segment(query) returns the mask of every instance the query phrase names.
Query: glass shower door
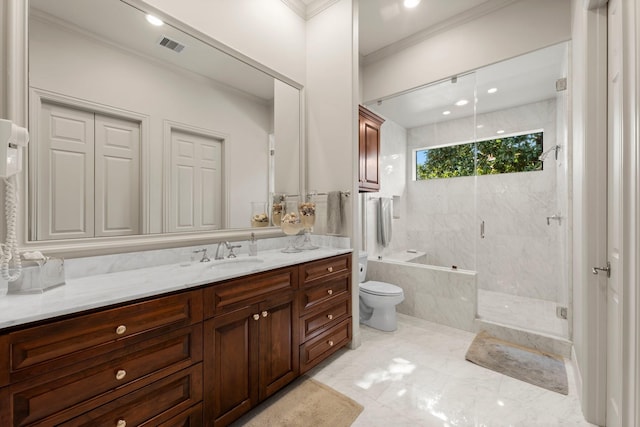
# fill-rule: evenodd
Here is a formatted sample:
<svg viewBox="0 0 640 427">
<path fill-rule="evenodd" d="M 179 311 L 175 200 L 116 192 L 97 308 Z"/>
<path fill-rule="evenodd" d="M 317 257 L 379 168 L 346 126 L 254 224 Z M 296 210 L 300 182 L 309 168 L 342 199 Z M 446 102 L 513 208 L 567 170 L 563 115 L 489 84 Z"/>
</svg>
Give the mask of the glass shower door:
<svg viewBox="0 0 640 427">
<path fill-rule="evenodd" d="M 569 298 L 567 245 L 568 231 L 567 102 L 562 79 L 566 78 L 567 44 L 561 44 L 477 70 L 477 91 L 478 95 L 476 121 L 477 161 L 476 179 L 478 227 L 477 238 L 478 316 L 482 319 L 508 326 L 562 338 L 570 338 L 569 324 L 566 318 Z M 510 79 L 497 78 L 508 74 Z"/>
</svg>

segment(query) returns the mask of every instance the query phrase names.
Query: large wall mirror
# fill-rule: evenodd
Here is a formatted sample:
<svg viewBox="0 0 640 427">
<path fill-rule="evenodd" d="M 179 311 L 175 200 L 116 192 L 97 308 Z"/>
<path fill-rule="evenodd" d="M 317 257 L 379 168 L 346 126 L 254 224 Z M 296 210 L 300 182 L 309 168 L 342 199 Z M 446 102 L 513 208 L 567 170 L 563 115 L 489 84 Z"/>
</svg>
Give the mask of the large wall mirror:
<svg viewBox="0 0 640 427">
<path fill-rule="evenodd" d="M 274 193 L 301 194 L 301 86 L 268 73 L 213 47 L 210 43 L 163 22 L 150 22 L 145 11 L 119 0 L 30 0 L 28 13 L 29 125 L 31 136 L 28 157 L 28 241 L 48 242 L 128 236 L 193 234 L 251 227 L 256 210 L 267 212 Z"/>
</svg>

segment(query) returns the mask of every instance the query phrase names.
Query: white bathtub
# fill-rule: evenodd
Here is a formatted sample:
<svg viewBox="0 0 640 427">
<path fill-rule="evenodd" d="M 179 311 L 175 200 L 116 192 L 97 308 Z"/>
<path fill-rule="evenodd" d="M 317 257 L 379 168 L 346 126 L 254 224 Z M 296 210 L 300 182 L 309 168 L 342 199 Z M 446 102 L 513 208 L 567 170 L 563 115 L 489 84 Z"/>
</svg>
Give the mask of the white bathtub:
<svg viewBox="0 0 640 427">
<path fill-rule="evenodd" d="M 474 322 L 477 309 L 477 272 L 449 267 L 432 266 L 428 264 L 428 255 L 422 252 L 408 250 L 381 257 L 369 257 L 366 280 L 376 280 L 391 283 L 401 287 L 404 292 L 405 300 L 397 306 L 397 312 L 465 330 L 475 332 Z"/>
</svg>

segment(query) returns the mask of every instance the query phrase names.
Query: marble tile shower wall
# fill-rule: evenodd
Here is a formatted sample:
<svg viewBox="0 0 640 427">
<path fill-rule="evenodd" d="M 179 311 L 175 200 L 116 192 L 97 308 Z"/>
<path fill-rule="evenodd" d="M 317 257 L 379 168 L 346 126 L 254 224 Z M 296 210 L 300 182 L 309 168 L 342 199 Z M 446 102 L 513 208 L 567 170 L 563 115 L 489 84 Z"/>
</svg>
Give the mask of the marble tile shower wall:
<svg viewBox="0 0 640 427">
<path fill-rule="evenodd" d="M 546 217 L 557 213 L 556 187 L 557 183 L 555 158 L 550 155 L 543 171 L 486 176 L 416 181 L 407 176 L 406 214 L 404 218 L 406 234 L 402 246 L 428 252 L 431 264 L 445 266 L 455 265 L 463 269 L 478 270 L 478 288 L 547 300 L 556 300 L 559 282 L 562 278 L 560 251 L 564 229 L 556 223 L 546 224 Z M 503 129 L 506 134 L 544 128 L 544 150 L 556 144 L 556 101 L 552 99 L 510 109 L 479 115 L 474 123 L 473 118 L 459 119 L 411 129 L 407 133 L 409 154 L 413 149 L 494 137 L 497 129 Z M 485 239 L 478 239 L 481 220 L 485 220 Z M 413 160 L 408 155 L 408 165 Z"/>
</svg>

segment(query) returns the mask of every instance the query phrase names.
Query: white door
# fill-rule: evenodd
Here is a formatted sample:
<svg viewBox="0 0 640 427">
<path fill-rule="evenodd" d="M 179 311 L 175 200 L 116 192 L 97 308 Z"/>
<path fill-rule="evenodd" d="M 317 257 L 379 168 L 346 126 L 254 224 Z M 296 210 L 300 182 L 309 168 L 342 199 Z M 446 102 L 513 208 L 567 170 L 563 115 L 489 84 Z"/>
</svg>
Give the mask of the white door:
<svg viewBox="0 0 640 427">
<path fill-rule="evenodd" d="M 96 114 L 95 119 L 95 236 L 110 236 L 133 235 L 139 234 L 140 228 L 140 124 L 137 122 Z"/>
<path fill-rule="evenodd" d="M 222 141 L 214 138 L 180 131 L 173 129 L 171 136 L 171 156 L 170 181 L 171 191 L 170 200 L 169 231 L 196 231 L 221 229 L 222 223 Z"/>
<path fill-rule="evenodd" d="M 621 199 L 622 189 L 622 160 L 623 126 L 622 59 L 621 55 L 622 43 L 622 21 L 620 0 L 610 0 L 608 6 L 608 138 L 608 176 L 607 249 L 611 275 L 607 282 L 607 390 L 606 423 L 608 427 L 622 426 L 622 355 L 622 304 L 624 296 L 622 290 L 620 261 L 623 240 L 621 235 L 622 213 Z"/>
<path fill-rule="evenodd" d="M 93 185 L 94 163 L 94 114 L 54 104 L 42 103 L 39 131 L 41 138 L 37 145 L 38 176 L 37 183 L 37 240 L 59 239 L 92 237 L 94 232 L 94 196 Z"/>
</svg>

